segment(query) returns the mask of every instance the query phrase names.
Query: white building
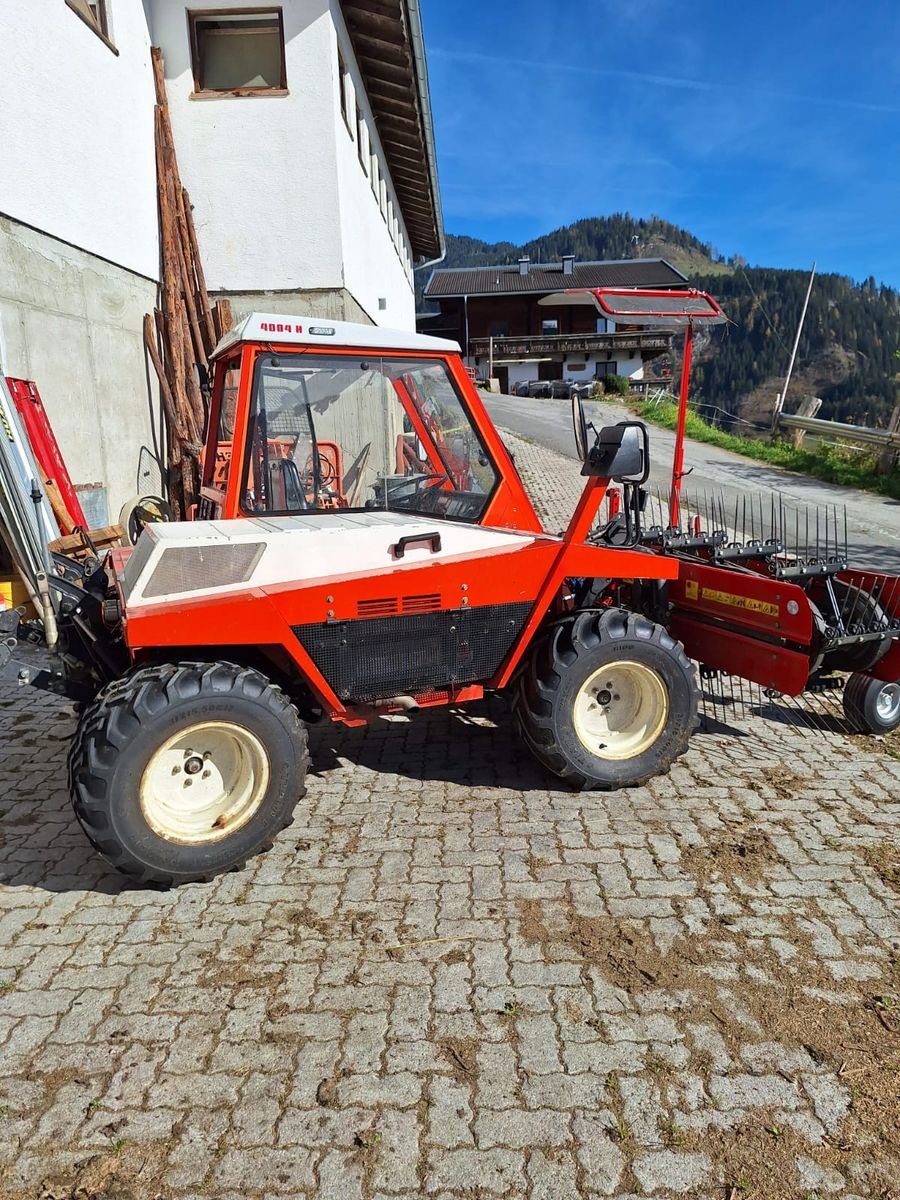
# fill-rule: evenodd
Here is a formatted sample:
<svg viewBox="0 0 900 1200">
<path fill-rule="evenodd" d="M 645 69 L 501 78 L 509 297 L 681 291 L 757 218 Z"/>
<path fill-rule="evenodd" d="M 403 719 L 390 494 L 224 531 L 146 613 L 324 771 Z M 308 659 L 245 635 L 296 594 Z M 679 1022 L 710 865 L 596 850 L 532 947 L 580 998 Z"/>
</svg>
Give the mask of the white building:
<svg viewBox="0 0 900 1200">
<path fill-rule="evenodd" d="M 115 515 L 126 497 L 160 487 L 161 415 L 142 344 L 142 316 L 156 307 L 159 272 L 151 45 L 162 47 L 180 174 L 191 196 L 208 286 L 214 297 L 229 296 L 237 318 L 255 307 L 414 328 L 413 265 L 443 254 L 441 214 L 418 0 L 380 0 L 376 11 L 363 0 L 291 0 L 251 7 L 229 0 L 44 0 L 25 4 L 0 1 L 0 372 L 36 380 L 75 484 L 92 503 L 93 524 Z"/>
</svg>

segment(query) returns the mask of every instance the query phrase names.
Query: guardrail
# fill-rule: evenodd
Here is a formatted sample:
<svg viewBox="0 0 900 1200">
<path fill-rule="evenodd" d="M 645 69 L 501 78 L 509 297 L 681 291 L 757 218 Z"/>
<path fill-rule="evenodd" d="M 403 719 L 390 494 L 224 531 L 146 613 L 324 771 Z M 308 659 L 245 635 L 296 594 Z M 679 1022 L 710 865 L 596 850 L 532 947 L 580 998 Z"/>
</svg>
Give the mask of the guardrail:
<svg viewBox="0 0 900 1200">
<path fill-rule="evenodd" d="M 812 433 L 817 433 L 884 448 L 900 449 L 900 430 L 892 431 L 864 426 L 858 426 L 816 418 L 788 415 L 781 413 L 779 417 L 778 425 L 802 430 Z"/>
</svg>

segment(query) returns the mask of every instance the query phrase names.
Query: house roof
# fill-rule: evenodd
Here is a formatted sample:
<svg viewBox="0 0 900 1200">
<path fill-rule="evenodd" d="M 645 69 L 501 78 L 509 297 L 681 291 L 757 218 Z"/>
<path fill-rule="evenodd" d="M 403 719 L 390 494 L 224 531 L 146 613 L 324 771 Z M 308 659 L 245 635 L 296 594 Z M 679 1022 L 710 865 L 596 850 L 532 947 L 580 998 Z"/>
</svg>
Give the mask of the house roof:
<svg viewBox="0 0 900 1200">
<path fill-rule="evenodd" d="M 367 92 L 399 204 L 415 255 L 430 258 L 441 256 L 444 251 L 443 226 L 428 79 L 419 0 L 340 0 L 343 15 Z"/>
<path fill-rule="evenodd" d="M 562 263 L 530 264 L 527 274 L 522 274 L 517 264 L 486 267 L 460 268 L 439 268 L 434 270 L 424 290 L 425 297 L 430 299 L 515 294 L 534 294 L 562 291 L 567 289 L 607 287 L 664 288 L 683 286 L 687 278 L 665 259 L 634 259 L 575 263 L 572 273 L 565 274 Z"/>
</svg>

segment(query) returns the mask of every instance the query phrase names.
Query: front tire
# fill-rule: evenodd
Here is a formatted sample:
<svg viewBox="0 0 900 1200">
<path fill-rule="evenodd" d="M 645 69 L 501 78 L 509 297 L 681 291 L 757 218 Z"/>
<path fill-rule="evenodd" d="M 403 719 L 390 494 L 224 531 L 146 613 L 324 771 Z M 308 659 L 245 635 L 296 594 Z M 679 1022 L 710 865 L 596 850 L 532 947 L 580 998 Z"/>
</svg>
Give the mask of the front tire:
<svg viewBox="0 0 900 1200">
<path fill-rule="evenodd" d="M 554 626 L 533 652 L 519 679 L 513 706 L 521 734 L 532 752 L 547 768 L 575 788 L 611 789 L 641 785 L 654 776 L 665 772 L 686 749 L 697 720 L 699 693 L 694 667 L 677 641 L 662 627 L 636 614 L 618 610 L 584 612 Z"/>
<path fill-rule="evenodd" d="M 850 676 L 845 685 L 842 697 L 844 713 L 852 727 L 859 732 L 880 735 L 889 734 L 900 727 L 900 682 L 886 682 L 861 673 L 855 673 Z"/>
<path fill-rule="evenodd" d="M 242 866 L 249 857 L 270 846 L 278 832 L 290 823 L 296 802 L 303 796 L 307 761 L 307 733 L 294 707 L 281 690 L 257 671 L 228 663 L 187 663 L 139 668 L 107 687 L 81 717 L 69 760 L 70 787 L 76 815 L 92 844 L 113 866 L 138 882 L 168 886 L 199 880 Z"/>
</svg>

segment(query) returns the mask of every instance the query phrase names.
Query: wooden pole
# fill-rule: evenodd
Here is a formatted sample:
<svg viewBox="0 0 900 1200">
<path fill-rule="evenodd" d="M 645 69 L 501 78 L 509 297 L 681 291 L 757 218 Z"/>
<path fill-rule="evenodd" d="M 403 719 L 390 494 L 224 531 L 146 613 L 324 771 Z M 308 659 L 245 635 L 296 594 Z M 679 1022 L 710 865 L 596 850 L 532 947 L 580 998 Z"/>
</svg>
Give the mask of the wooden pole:
<svg viewBox="0 0 900 1200">
<path fill-rule="evenodd" d="M 187 233 L 194 270 L 201 302 L 200 307 L 206 330 L 207 341 L 207 355 L 211 354 L 217 341 L 205 278 L 189 196 L 186 189 L 182 188 L 180 193 L 181 207 Z"/>
</svg>

